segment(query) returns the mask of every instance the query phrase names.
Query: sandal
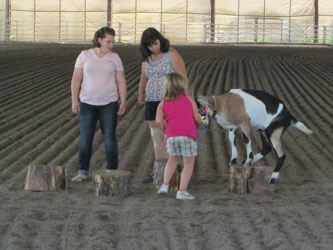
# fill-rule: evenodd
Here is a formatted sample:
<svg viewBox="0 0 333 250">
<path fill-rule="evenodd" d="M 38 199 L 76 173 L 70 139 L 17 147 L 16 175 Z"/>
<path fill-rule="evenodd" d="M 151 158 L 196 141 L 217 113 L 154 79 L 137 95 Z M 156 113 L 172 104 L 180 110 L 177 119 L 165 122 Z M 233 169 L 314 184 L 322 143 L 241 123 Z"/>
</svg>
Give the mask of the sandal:
<svg viewBox="0 0 333 250">
<path fill-rule="evenodd" d="M 143 183 L 152 183 L 154 181 L 153 176 L 148 176 L 143 179 Z"/>
<path fill-rule="evenodd" d="M 73 183 L 79 183 L 87 180 L 88 179 L 87 175 L 82 174 L 78 174 L 78 175 L 72 178 L 71 181 Z"/>
</svg>

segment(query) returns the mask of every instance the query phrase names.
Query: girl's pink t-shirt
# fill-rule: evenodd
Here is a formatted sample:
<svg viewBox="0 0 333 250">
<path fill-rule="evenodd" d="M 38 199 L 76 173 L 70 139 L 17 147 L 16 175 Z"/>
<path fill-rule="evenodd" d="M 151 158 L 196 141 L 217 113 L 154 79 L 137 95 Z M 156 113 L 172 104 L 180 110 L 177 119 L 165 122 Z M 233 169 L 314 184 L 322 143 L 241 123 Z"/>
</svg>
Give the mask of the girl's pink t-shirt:
<svg viewBox="0 0 333 250">
<path fill-rule="evenodd" d="M 165 133 L 166 131 L 166 137 L 185 136 L 191 138 L 195 141 L 197 140 L 196 135 L 196 128 L 194 120 L 193 110 L 191 101 L 184 95 L 182 95 L 177 99 L 170 101 L 163 101 L 163 106 L 162 108 L 166 122 L 167 123 Z"/>
<path fill-rule="evenodd" d="M 92 48 L 87 50 L 83 50 L 78 57 L 75 64 L 75 68 L 83 68 L 83 78 L 80 91 L 80 101 L 86 103 L 93 105 L 105 105 L 111 102 L 116 102 L 119 98 L 115 75 L 116 71 L 123 71 L 123 65 L 121 60 L 117 53 L 112 52 L 108 52 L 104 57 L 100 59 L 96 54 Z"/>
</svg>

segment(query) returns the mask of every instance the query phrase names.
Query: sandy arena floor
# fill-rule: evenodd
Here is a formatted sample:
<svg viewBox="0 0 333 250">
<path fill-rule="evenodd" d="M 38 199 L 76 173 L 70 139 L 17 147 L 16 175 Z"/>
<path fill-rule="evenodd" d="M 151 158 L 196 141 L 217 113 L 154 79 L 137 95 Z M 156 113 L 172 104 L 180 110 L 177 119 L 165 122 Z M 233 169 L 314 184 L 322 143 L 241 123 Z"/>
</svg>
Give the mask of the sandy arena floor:
<svg viewBox="0 0 333 250">
<path fill-rule="evenodd" d="M 306 135 L 293 128 L 289 128 L 282 138 L 287 157 L 276 186 L 276 192 L 246 195 L 239 195 L 228 192 L 230 149 L 227 132 L 212 122 L 207 133 L 200 135 L 201 142 L 190 189 L 197 199 L 192 202 L 176 201 L 174 192 L 165 197 L 159 197 L 151 184 L 143 184 L 140 180 L 151 171 L 153 162 L 153 150 L 148 127 L 143 118 L 143 106 L 137 104 L 137 98 L 140 69 L 136 46 L 116 45 L 114 49 L 123 60 L 129 89 L 126 114 L 119 119 L 117 132 L 120 160 L 119 168 L 131 171 L 133 195 L 125 199 L 103 197 L 97 198 L 93 195 L 93 181 L 76 185 L 70 184 L 67 191 L 44 193 L 23 191 L 28 165 L 62 165 L 67 168 L 70 178 L 77 170 L 79 124 L 77 115 L 71 114 L 70 82 L 75 60 L 81 50 L 90 46 L 84 45 L 31 44 L 0 44 L 0 249 L 200 249 L 333 249 L 333 63 L 333 47 L 221 46 L 177 46 L 185 61 L 190 83 L 195 85 L 195 95 L 218 94 L 230 88 L 247 88 L 264 90 L 280 98 L 294 116 L 314 131 L 313 135 Z M 104 146 L 99 130 L 95 138 L 91 163 L 91 171 L 105 168 Z M 257 164 L 275 166 L 275 156 L 271 154 Z M 258 134 L 253 130 L 253 148 L 255 154 L 261 147 Z M 245 151 L 239 134 L 240 155 L 244 159 Z"/>
</svg>

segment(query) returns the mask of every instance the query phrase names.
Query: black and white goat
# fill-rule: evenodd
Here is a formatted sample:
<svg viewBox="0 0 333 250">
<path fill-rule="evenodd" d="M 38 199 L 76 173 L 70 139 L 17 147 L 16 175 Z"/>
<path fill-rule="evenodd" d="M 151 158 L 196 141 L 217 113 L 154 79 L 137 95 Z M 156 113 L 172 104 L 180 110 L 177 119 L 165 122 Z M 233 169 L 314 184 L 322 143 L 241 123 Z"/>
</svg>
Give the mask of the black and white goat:
<svg viewBox="0 0 333 250">
<path fill-rule="evenodd" d="M 263 91 L 256 90 L 232 89 L 222 95 L 212 96 L 200 96 L 196 98 L 199 110 L 207 106 L 208 117 L 215 119 L 220 126 L 229 130 L 229 139 L 231 144 L 232 154 L 230 164 L 236 164 L 238 155 L 235 143 L 235 133 L 238 128 L 241 128 L 246 146 L 247 158 L 245 162 L 245 166 L 255 163 L 271 151 L 273 147 L 277 155 L 277 162 L 269 183 L 273 184 L 278 178 L 280 170 L 285 160 L 286 156 L 283 151 L 281 143 L 281 137 L 283 133 L 290 125 L 298 129 L 307 134 L 313 133 L 303 123 L 296 120 L 289 112 L 283 103 L 277 98 Z M 253 156 L 251 145 L 251 127 L 257 129 L 260 134 L 262 142 L 262 148 L 261 152 Z"/>
</svg>

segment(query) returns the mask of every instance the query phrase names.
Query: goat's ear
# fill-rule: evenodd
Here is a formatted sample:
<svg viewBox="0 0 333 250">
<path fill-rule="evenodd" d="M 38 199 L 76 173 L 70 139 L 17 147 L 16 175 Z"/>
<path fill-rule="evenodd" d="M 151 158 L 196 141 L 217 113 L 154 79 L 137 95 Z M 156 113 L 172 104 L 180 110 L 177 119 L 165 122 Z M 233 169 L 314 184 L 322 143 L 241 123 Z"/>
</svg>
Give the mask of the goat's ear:
<svg viewBox="0 0 333 250">
<path fill-rule="evenodd" d="M 197 103 L 198 102 L 199 102 L 200 99 L 202 99 L 202 96 L 198 96 L 195 98 Z"/>
<path fill-rule="evenodd" d="M 201 105 L 204 105 L 205 101 L 205 97 L 203 96 L 199 96 L 196 98 L 197 102 Z"/>
</svg>

